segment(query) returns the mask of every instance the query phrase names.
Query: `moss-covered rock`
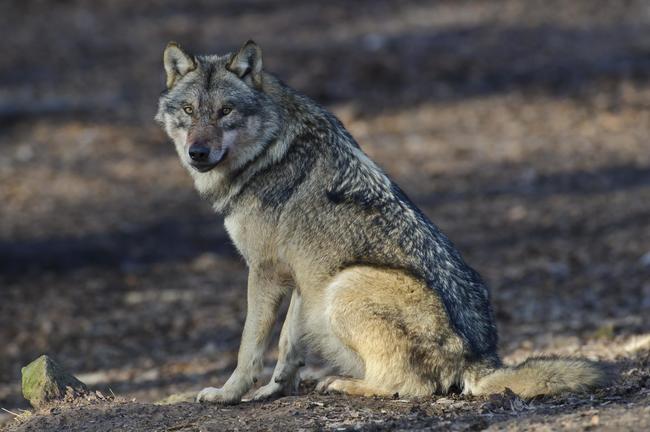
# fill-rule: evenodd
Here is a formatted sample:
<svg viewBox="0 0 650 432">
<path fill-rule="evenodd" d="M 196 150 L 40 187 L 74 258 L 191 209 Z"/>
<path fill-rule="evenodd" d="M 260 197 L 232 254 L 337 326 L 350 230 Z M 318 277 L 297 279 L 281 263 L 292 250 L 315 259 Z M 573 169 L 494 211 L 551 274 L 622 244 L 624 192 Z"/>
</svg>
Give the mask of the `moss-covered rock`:
<svg viewBox="0 0 650 432">
<path fill-rule="evenodd" d="M 45 355 L 43 355 L 28 365 L 22 368 L 22 389 L 23 395 L 34 407 L 38 407 L 48 402 L 63 399 L 67 394 L 82 395 L 88 392 L 86 385 L 67 372 L 49 357 Z"/>
</svg>

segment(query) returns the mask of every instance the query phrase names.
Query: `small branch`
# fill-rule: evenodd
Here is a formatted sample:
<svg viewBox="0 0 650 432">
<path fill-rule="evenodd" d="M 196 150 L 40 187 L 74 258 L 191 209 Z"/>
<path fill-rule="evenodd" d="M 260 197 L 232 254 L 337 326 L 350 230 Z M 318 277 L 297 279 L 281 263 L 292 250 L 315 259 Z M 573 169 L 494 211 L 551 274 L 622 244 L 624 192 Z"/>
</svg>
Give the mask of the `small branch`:
<svg viewBox="0 0 650 432">
<path fill-rule="evenodd" d="M 14 412 L 2 407 L 0 407 L 0 409 L 16 417 L 18 417 L 20 414 Z"/>
</svg>

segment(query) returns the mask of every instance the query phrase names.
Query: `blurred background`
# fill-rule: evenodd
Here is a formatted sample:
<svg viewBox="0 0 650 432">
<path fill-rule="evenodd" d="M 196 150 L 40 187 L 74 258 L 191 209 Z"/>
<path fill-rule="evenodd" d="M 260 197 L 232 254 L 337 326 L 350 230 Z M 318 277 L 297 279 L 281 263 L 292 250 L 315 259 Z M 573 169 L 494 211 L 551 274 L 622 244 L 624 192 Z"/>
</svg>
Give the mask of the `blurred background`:
<svg viewBox="0 0 650 432">
<path fill-rule="evenodd" d="M 0 2 L 0 356 L 0 407 L 26 407 L 20 393 L 20 367 L 46 352 L 89 384 L 144 401 L 155 400 L 171 392 L 222 384 L 234 366 L 245 310 L 246 268 L 208 204 L 198 198 L 171 145 L 152 120 L 164 81 L 162 50 L 170 39 L 197 53 L 226 53 L 252 38 L 263 48 L 265 68 L 335 112 L 364 148 L 454 241 L 466 258 L 491 284 L 504 358 L 511 363 L 540 351 L 612 360 L 630 357 L 630 342 L 650 332 L 650 7 L 649 1 L 574 0 L 382 1 L 311 0 L 149 1 L 22 1 Z M 275 347 L 269 352 L 267 366 L 273 366 Z"/>
</svg>

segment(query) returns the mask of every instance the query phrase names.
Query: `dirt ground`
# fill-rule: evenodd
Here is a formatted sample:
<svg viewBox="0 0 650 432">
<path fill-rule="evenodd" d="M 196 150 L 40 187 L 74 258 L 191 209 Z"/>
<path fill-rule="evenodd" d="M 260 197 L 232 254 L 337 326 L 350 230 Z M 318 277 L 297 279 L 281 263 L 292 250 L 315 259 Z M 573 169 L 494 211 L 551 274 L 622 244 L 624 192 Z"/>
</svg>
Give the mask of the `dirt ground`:
<svg viewBox="0 0 650 432">
<path fill-rule="evenodd" d="M 533 1 L 262 1 L 41 1 L 0 2 L 0 325 L 0 408 L 0 428 L 13 431 L 432 430 L 650 430 L 650 4 L 646 1 L 555 0 Z M 501 337 L 500 352 L 509 365 L 539 353 L 582 356 L 612 363 L 620 380 L 594 393 L 524 401 L 507 394 L 482 399 L 451 395 L 415 400 L 360 398 L 314 394 L 312 378 L 323 372 L 318 358 L 305 370 L 302 394 L 270 402 L 221 407 L 186 403 L 162 406 L 151 403 L 170 394 L 221 385 L 233 369 L 245 312 L 246 267 L 231 245 L 220 220 L 196 194 L 171 145 L 152 121 L 163 80 L 160 53 L 169 39 L 197 52 L 228 52 L 251 37 L 263 47 L 265 67 L 334 111 L 368 152 L 453 241 L 490 284 Z M 20 394 L 20 368 L 46 352 L 105 397 L 31 412 Z M 276 353 L 275 347 L 268 354 L 265 373 L 269 377 Z"/>
</svg>

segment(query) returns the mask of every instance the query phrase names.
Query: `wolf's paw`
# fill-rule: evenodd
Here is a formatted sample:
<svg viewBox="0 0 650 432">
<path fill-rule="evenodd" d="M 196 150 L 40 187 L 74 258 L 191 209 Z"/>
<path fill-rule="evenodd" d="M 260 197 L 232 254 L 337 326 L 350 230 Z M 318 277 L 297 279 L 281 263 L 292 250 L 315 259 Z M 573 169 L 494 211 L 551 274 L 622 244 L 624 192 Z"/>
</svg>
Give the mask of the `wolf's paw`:
<svg viewBox="0 0 650 432">
<path fill-rule="evenodd" d="M 340 380 L 344 378 L 340 376 L 327 376 L 319 381 L 316 387 L 316 391 L 319 393 L 325 393 L 338 392 L 339 390 L 335 384 Z"/>
<path fill-rule="evenodd" d="M 285 389 L 283 385 L 274 381 L 272 381 L 267 384 L 263 386 L 256 390 L 253 396 L 253 400 L 259 401 L 271 399 L 280 397 L 285 394 Z"/>
<path fill-rule="evenodd" d="M 226 391 L 222 388 L 207 387 L 200 391 L 197 396 L 196 401 L 200 403 L 232 404 L 240 403 L 241 396 L 232 394 Z"/>
</svg>

